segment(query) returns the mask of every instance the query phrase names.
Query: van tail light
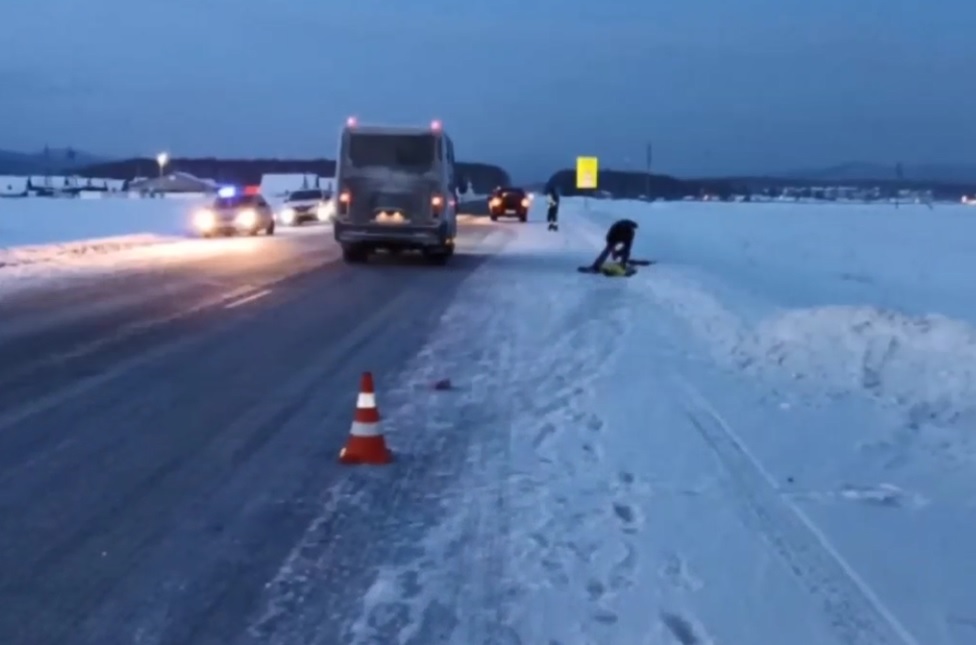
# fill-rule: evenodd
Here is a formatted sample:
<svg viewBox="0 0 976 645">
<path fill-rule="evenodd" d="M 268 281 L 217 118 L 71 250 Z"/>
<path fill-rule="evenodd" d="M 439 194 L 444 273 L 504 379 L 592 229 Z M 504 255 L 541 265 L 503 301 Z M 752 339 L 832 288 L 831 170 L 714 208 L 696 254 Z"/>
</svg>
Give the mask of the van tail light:
<svg viewBox="0 0 976 645">
<path fill-rule="evenodd" d="M 431 197 L 431 202 L 432 212 L 433 216 L 438 217 L 443 213 L 444 203 L 444 198 L 440 195 L 435 195 Z"/>
<path fill-rule="evenodd" d="M 503 201 L 499 198 L 495 197 L 490 200 L 490 206 L 494 208 L 497 208 L 501 206 L 502 202 Z"/>
<path fill-rule="evenodd" d="M 523 198 L 521 202 L 522 207 L 527 208 L 528 208 L 530 204 L 530 200 L 527 198 Z"/>
<path fill-rule="evenodd" d="M 339 215 L 348 215 L 351 202 L 351 194 L 348 190 L 340 193 L 338 200 L 338 206 L 337 210 Z"/>
</svg>

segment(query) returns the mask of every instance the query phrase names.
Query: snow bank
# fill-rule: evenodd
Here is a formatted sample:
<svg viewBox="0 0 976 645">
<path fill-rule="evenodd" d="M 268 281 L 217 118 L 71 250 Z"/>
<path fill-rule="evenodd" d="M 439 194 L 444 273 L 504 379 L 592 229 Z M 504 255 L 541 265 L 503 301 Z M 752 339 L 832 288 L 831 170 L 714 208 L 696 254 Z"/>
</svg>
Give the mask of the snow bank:
<svg viewBox="0 0 976 645">
<path fill-rule="evenodd" d="M 88 256 L 119 252 L 178 240 L 181 238 L 149 234 L 140 235 L 118 236 L 79 241 L 52 244 L 15 247 L 0 250 L 0 268 L 15 267 L 58 261 L 79 259 Z"/>
<path fill-rule="evenodd" d="M 653 275 L 637 283 L 641 296 L 674 315 L 727 366 L 762 378 L 783 379 L 817 388 L 831 397 L 858 392 L 901 410 L 910 426 L 926 423 L 943 424 L 976 419 L 976 299 L 971 297 L 976 264 L 970 241 L 976 238 L 976 220 L 965 207 L 949 205 L 930 210 L 926 206 L 854 205 L 794 205 L 790 204 L 593 202 L 589 204 L 590 219 L 606 225 L 615 218 L 630 217 L 641 222 L 635 255 L 660 259 Z"/>
<path fill-rule="evenodd" d="M 949 423 L 963 419 L 976 420 L 976 328 L 964 322 L 937 315 L 913 317 L 872 307 L 838 307 L 790 311 L 763 321 L 737 349 L 737 355 L 753 358 L 785 370 L 795 379 L 820 381 L 836 393 L 860 390 L 905 409 L 912 427 L 926 422 Z"/>
<path fill-rule="evenodd" d="M 168 241 L 188 234 L 187 224 L 189 211 L 195 206 L 195 202 L 162 200 L 112 200 L 27 199 L 0 201 L 0 267 L 46 261 L 54 258 L 109 252 Z"/>
</svg>

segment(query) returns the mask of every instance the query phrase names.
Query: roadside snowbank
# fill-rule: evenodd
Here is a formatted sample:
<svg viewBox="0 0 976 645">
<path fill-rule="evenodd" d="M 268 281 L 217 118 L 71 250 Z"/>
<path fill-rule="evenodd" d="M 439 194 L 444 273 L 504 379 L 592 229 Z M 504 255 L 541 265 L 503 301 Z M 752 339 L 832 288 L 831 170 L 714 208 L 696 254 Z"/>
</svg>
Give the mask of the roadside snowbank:
<svg viewBox="0 0 976 645">
<path fill-rule="evenodd" d="M 38 199 L 0 200 L 0 268 L 74 259 L 144 247 L 178 240 L 186 236 L 188 211 L 194 207 L 194 203 L 183 200 L 148 199 L 144 200 L 124 199 L 78 200 Z"/>
<path fill-rule="evenodd" d="M 104 199 L 96 200 L 38 199 L 0 200 L 0 249 L 8 250 L 12 247 L 45 245 L 96 239 L 138 235 L 181 236 L 188 232 L 187 225 L 189 211 L 195 203 L 182 200 L 150 199 Z"/>
<path fill-rule="evenodd" d="M 971 417 L 976 410 L 976 329 L 964 322 L 937 315 L 914 317 L 872 307 L 845 307 L 840 306 L 790 311 L 762 322 L 740 349 L 740 354 L 757 357 L 790 373 L 794 379 L 813 379 L 828 384 L 836 394 L 862 389 L 885 402 L 904 408 L 913 426 L 925 421 L 948 422 Z"/>
<path fill-rule="evenodd" d="M 16 267 L 67 260 L 76 260 L 95 255 L 121 252 L 154 245 L 182 240 L 178 237 L 147 234 L 141 234 L 42 245 L 20 246 L 0 250 L 0 268 Z"/>
<path fill-rule="evenodd" d="M 590 217 L 603 225 L 626 215 L 642 222 L 634 255 L 661 260 L 650 275 L 633 284 L 638 296 L 674 315 L 725 367 L 775 381 L 785 378 L 809 392 L 813 389 L 830 398 L 860 393 L 898 410 L 907 426 L 976 422 L 976 302 L 970 295 L 976 260 L 968 242 L 976 235 L 976 219 L 964 208 L 950 205 L 932 210 L 917 205 L 896 210 L 889 205 L 829 205 L 670 203 L 615 203 L 597 211 L 591 201 Z"/>
</svg>

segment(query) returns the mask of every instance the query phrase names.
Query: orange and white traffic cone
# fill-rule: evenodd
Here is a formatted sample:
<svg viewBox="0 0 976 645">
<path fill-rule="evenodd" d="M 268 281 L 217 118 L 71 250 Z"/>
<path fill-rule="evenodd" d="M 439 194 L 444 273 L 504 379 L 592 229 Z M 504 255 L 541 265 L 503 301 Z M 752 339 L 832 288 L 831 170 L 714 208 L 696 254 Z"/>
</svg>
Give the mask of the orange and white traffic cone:
<svg viewBox="0 0 976 645">
<path fill-rule="evenodd" d="M 372 374 L 366 371 L 362 376 L 355 414 L 347 443 L 340 453 L 339 458 L 340 463 L 349 464 L 385 465 L 392 462 L 392 457 L 379 426 L 380 422 L 380 415 L 376 404 L 375 391 Z"/>
</svg>

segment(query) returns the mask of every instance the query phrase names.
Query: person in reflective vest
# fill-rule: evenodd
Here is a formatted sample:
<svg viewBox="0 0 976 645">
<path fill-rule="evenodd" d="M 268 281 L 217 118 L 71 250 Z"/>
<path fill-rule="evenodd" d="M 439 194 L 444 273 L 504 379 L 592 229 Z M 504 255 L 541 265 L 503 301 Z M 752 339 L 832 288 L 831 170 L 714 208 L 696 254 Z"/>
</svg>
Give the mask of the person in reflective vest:
<svg viewBox="0 0 976 645">
<path fill-rule="evenodd" d="M 557 188 L 554 186 L 550 186 L 547 191 L 547 196 L 548 208 L 547 213 L 548 231 L 558 231 L 558 212 L 560 201 L 560 197 Z"/>
</svg>

